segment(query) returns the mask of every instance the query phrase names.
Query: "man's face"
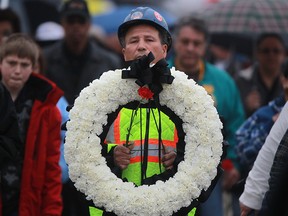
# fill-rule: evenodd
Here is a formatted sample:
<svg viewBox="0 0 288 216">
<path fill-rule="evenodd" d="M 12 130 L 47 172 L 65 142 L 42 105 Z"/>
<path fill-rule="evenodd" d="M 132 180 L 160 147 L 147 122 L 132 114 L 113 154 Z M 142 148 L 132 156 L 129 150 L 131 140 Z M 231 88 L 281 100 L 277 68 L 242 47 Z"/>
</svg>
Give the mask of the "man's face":
<svg viewBox="0 0 288 216">
<path fill-rule="evenodd" d="M 259 46 L 259 47 L 256 54 L 259 65 L 259 67 L 267 71 L 273 71 L 277 72 L 280 70 L 281 66 L 285 59 L 285 50 L 283 46 L 279 41 L 279 40 L 273 37 L 269 38 L 269 37 L 265 39 L 264 39 Z"/>
<path fill-rule="evenodd" d="M 155 58 L 154 62 L 152 63 L 156 63 L 161 59 L 165 58 L 167 54 L 167 45 L 165 44 L 161 44 L 161 41 L 158 30 L 153 27 L 149 25 L 136 25 L 138 26 L 134 26 L 129 29 L 125 36 L 125 46 L 122 50 L 124 57 L 125 61 L 129 61 L 137 59 L 152 52 Z"/>
<path fill-rule="evenodd" d="M 183 69 L 191 70 L 196 68 L 198 63 L 200 59 L 204 57 L 206 49 L 206 43 L 204 34 L 195 30 L 188 26 L 184 26 L 179 32 L 178 36 L 176 36 L 176 40 L 174 42 L 174 48 L 176 55 L 177 60 L 180 64 Z"/>
<path fill-rule="evenodd" d="M 20 58 L 16 55 L 10 55 L 3 58 L 2 62 L 0 62 L 0 67 L 2 78 L 2 82 L 6 88 L 13 91 L 17 91 L 21 90 L 29 78 L 33 70 L 33 68 L 31 60 L 27 58 Z"/>
<path fill-rule="evenodd" d="M 82 42 L 88 37 L 88 33 L 90 26 L 90 21 L 86 18 L 82 16 L 76 15 L 69 15 L 71 16 L 64 17 L 62 20 L 62 25 L 64 29 L 65 33 L 65 37 L 67 41 L 68 41 L 72 44 L 77 44 Z"/>
</svg>

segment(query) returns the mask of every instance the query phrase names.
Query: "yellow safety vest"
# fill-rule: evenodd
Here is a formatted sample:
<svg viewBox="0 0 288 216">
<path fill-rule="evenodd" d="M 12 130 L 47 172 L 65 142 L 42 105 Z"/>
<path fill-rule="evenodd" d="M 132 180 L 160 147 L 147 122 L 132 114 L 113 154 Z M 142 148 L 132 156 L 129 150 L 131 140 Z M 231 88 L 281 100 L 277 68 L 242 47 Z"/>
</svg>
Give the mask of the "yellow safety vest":
<svg viewBox="0 0 288 216">
<path fill-rule="evenodd" d="M 130 128 L 131 118 L 134 114 L 129 141 L 134 141 L 134 146 L 131 152 L 131 156 L 130 163 L 126 169 L 122 171 L 122 178 L 126 178 L 129 182 L 133 182 L 137 185 L 141 185 L 141 148 L 143 156 L 143 142 L 146 132 L 146 123 L 147 115 L 150 115 L 149 127 L 148 152 L 148 159 L 146 175 L 147 179 L 155 174 L 159 174 L 165 170 L 164 166 L 159 167 L 159 153 L 159 135 L 158 131 L 159 125 L 159 113 L 157 109 L 150 109 L 149 114 L 146 108 L 138 108 L 136 115 L 134 110 L 126 108 L 122 108 L 117 117 L 111 126 L 106 137 L 106 142 L 108 145 L 108 151 L 115 145 L 123 144 L 126 142 L 127 132 Z M 160 116 L 161 118 L 161 139 L 166 149 L 168 149 L 176 151 L 176 146 L 178 139 L 177 131 L 175 125 L 165 113 L 161 112 Z M 89 207 L 90 212 L 90 216 L 100 216 L 104 212 L 94 207 Z M 196 208 L 194 208 L 189 214 L 189 216 L 194 216 Z"/>
</svg>

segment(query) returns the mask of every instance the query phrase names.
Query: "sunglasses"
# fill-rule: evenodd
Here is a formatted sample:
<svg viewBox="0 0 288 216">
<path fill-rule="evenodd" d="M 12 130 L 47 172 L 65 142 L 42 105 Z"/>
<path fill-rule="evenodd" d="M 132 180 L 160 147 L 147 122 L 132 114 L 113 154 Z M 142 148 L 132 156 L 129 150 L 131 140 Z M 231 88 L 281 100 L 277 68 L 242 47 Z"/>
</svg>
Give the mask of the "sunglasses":
<svg viewBox="0 0 288 216">
<path fill-rule="evenodd" d="M 264 49 L 259 49 L 259 52 L 263 54 L 270 54 L 270 53 L 274 54 L 278 54 L 283 53 L 283 49 L 271 48 L 272 49 L 268 48 L 262 48 Z"/>
</svg>

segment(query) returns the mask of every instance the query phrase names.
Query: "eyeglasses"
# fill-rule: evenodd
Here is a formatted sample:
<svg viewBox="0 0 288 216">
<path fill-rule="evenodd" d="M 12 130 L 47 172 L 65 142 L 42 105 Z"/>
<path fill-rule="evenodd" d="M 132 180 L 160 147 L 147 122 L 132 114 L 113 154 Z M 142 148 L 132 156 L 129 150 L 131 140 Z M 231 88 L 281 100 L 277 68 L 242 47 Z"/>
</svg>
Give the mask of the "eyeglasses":
<svg viewBox="0 0 288 216">
<path fill-rule="evenodd" d="M 270 54 L 271 53 L 276 55 L 282 53 L 283 53 L 283 49 L 271 48 L 272 49 L 268 48 L 262 48 L 264 49 L 259 49 L 259 52 L 263 54 Z"/>
</svg>

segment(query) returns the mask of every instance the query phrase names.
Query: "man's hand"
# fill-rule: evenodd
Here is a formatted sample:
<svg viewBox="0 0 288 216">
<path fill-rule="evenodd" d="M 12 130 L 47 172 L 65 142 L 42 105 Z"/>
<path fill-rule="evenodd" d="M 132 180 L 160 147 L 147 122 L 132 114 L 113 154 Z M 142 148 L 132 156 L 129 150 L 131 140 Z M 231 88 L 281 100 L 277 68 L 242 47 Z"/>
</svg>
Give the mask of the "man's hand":
<svg viewBox="0 0 288 216">
<path fill-rule="evenodd" d="M 257 109 L 261 106 L 261 98 L 260 94 L 257 90 L 253 90 L 247 95 L 246 100 L 246 105 L 249 111 L 253 111 Z"/>
<path fill-rule="evenodd" d="M 227 190 L 231 189 L 233 185 L 234 185 L 239 181 L 240 177 L 241 177 L 239 172 L 236 168 L 232 168 L 232 169 L 227 171 L 225 170 L 223 178 L 223 188 Z"/>
<path fill-rule="evenodd" d="M 122 145 L 117 145 L 114 150 L 114 164 L 120 168 L 122 170 L 124 170 L 129 165 L 130 161 L 130 152 L 132 147 L 133 149 L 133 145 L 126 147 Z"/>
<path fill-rule="evenodd" d="M 177 154 L 173 150 L 169 150 L 165 149 L 164 154 L 162 158 L 162 162 L 164 166 L 167 169 L 165 170 L 171 169 L 173 168 L 173 164 L 175 160 Z"/>
<path fill-rule="evenodd" d="M 252 209 L 240 202 L 240 206 L 241 214 L 240 216 L 248 216 L 249 214 L 253 209 Z M 258 215 L 258 211 L 255 211 L 255 214 L 253 215 L 257 216 Z"/>
</svg>

